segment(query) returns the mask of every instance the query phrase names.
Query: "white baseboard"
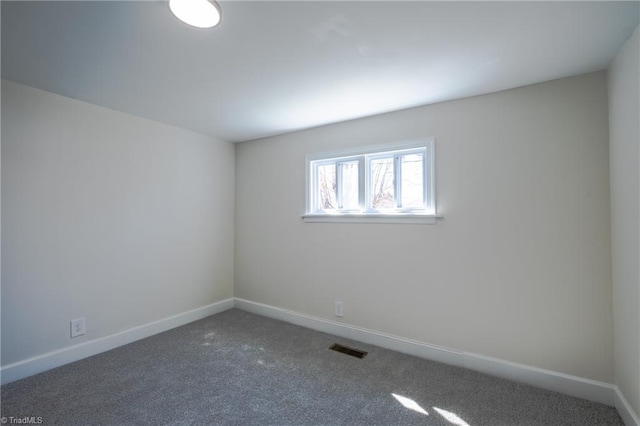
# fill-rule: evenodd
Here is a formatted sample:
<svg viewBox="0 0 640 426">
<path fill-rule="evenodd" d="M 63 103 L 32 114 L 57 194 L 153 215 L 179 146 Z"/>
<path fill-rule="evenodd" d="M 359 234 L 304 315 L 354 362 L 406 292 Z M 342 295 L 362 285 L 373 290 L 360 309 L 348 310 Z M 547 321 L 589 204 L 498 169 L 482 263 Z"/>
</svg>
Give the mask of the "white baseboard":
<svg viewBox="0 0 640 426">
<path fill-rule="evenodd" d="M 2 384 L 8 383 L 60 366 L 107 351 L 235 307 L 239 309 L 345 338 L 351 339 L 435 361 L 467 368 L 488 374 L 577 397 L 615 406 L 627 426 L 640 426 L 640 419 L 617 386 L 592 380 L 471 353 L 464 352 L 425 343 L 346 324 L 307 315 L 272 306 L 237 298 L 231 298 L 219 302 L 93 340 L 7 365 L 0 368 L 0 380 Z"/>
<path fill-rule="evenodd" d="M 337 322 L 323 319 L 271 306 L 242 299 L 235 298 L 234 307 L 249 312 L 279 320 L 341 337 L 395 350 L 404 353 L 456 366 L 463 367 L 463 353 L 458 351 L 421 342 Z"/>
<path fill-rule="evenodd" d="M 615 386 L 611 384 L 549 370 L 470 353 L 464 353 L 464 367 L 494 376 L 552 391 L 605 404 L 614 407 L 614 400 Z"/>
<path fill-rule="evenodd" d="M 615 402 L 616 386 L 606 383 L 520 364 L 437 346 L 342 323 L 315 317 L 235 297 L 234 306 L 239 309 L 327 333 L 439 362 L 467 368 L 491 375 L 553 391 L 614 406 Z"/>
<path fill-rule="evenodd" d="M 633 409 L 618 387 L 616 385 L 614 399 L 615 397 L 615 406 L 624 421 L 626 426 L 640 426 L 640 418 L 637 413 L 635 413 Z"/>
<path fill-rule="evenodd" d="M 111 335 L 96 339 L 7 365 L 0 368 L 0 380 L 2 384 L 8 383 L 63 365 L 101 353 L 171 329 L 206 317 L 233 308 L 234 300 L 230 298 L 225 300 L 149 323 L 131 328 Z"/>
</svg>

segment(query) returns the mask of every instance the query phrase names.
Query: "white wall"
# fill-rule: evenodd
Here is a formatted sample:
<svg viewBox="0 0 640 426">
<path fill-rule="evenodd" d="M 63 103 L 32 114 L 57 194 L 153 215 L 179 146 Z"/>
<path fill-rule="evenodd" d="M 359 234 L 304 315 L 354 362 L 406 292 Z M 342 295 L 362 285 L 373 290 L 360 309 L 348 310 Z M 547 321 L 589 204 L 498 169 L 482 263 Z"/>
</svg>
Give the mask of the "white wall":
<svg viewBox="0 0 640 426">
<path fill-rule="evenodd" d="M 191 310 L 231 297 L 233 292 L 233 260 L 234 146 L 196 133 L 124 114 L 3 80 L 2 92 L 2 366 Z M 87 335 L 72 340 L 69 336 L 69 320 L 85 316 Z"/>
<path fill-rule="evenodd" d="M 491 94 L 392 113 L 241 144 L 236 148 L 236 229 L 235 296 L 323 318 L 333 319 L 333 300 L 344 300 L 345 323 L 434 344 L 607 382 L 613 381 L 607 92 L 605 73 L 601 72 Z M 439 210 L 446 218 L 436 225 L 321 224 L 303 222 L 305 155 L 312 153 L 408 139 L 432 135 L 437 141 L 437 177 Z"/>
<path fill-rule="evenodd" d="M 636 413 L 640 416 L 640 222 L 640 108 L 639 104 L 640 88 L 640 29 L 637 29 L 616 57 L 608 71 L 610 136 L 610 159 L 612 238 L 613 297 L 614 309 L 614 350 L 615 382 Z"/>
</svg>

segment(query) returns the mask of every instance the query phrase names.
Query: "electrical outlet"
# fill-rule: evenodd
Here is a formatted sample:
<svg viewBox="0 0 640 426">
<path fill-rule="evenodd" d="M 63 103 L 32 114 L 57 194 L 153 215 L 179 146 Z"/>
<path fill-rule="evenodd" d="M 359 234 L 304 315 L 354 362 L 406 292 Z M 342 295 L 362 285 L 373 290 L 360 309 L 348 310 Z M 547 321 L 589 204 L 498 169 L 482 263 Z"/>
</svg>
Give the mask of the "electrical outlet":
<svg viewBox="0 0 640 426">
<path fill-rule="evenodd" d="M 341 301 L 335 301 L 334 308 L 334 313 L 336 317 L 343 317 L 344 313 L 343 306 L 343 302 Z"/>
<path fill-rule="evenodd" d="M 85 334 L 85 319 L 83 318 L 79 318 L 77 319 L 71 320 L 71 338 L 74 338 Z"/>
</svg>

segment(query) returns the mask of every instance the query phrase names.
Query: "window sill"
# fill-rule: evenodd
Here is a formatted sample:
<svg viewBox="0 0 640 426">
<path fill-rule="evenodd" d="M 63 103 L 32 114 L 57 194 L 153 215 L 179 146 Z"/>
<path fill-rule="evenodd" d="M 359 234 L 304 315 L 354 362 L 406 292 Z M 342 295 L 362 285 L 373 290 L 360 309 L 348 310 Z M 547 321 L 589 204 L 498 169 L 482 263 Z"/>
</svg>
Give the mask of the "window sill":
<svg viewBox="0 0 640 426">
<path fill-rule="evenodd" d="M 398 224 L 436 224 L 437 219 L 442 219 L 442 215 L 432 214 L 307 214 L 302 217 L 305 222 L 310 223 L 375 223 Z"/>
</svg>

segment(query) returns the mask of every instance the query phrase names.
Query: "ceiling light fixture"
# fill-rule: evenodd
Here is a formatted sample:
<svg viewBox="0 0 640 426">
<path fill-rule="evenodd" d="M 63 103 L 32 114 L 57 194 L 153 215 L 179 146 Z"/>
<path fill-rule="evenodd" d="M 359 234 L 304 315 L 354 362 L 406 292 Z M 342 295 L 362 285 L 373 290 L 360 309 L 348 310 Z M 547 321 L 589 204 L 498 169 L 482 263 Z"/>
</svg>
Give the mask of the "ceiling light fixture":
<svg viewBox="0 0 640 426">
<path fill-rule="evenodd" d="M 169 0 L 169 7 L 172 13 L 179 19 L 189 25 L 199 28 L 212 28 L 219 24 L 221 17 L 221 11 L 220 7 L 215 0 Z"/>
</svg>

